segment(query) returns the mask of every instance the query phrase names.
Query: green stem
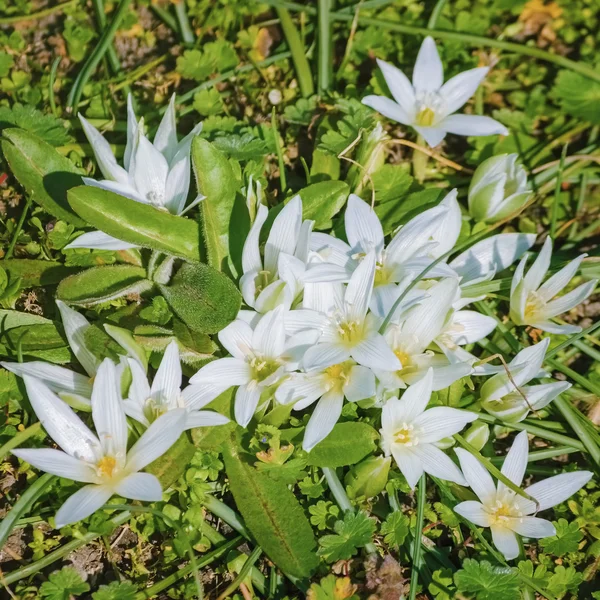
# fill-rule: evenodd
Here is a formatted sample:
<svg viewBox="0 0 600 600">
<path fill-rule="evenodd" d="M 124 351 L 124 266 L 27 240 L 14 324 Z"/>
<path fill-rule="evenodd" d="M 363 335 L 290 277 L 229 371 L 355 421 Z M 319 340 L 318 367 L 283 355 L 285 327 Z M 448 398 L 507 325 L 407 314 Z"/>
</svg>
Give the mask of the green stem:
<svg viewBox="0 0 600 600">
<path fill-rule="evenodd" d="M 186 0 L 180 0 L 174 3 L 176 17 L 178 25 L 178 29 L 182 37 L 184 44 L 194 44 L 195 40 L 195 36 L 190 24 L 186 7 Z"/>
<path fill-rule="evenodd" d="M 217 600 L 223 600 L 236 590 L 244 580 L 252 567 L 256 562 L 262 553 L 262 548 L 258 545 L 249 556 L 244 563 L 237 576 L 231 584 L 227 586 L 224 592 L 220 594 Z"/>
<path fill-rule="evenodd" d="M 5 256 L 6 259 L 11 258 L 16 244 L 24 223 L 26 217 L 32 202 L 34 196 L 29 195 L 26 201 L 25 206 L 22 211 L 18 222 Z"/>
<path fill-rule="evenodd" d="M 56 74 L 60 63 L 63 57 L 57 56 L 54 60 L 51 67 L 49 75 L 48 88 L 49 103 L 53 114 L 55 117 L 58 116 L 55 98 L 54 86 L 56 78 Z"/>
<path fill-rule="evenodd" d="M 429 156 L 420 150 L 414 149 L 412 159 L 413 173 L 418 182 L 422 184 L 425 179 L 427 165 L 429 160 Z M 426 143 L 422 136 L 419 134 L 415 143 L 420 146 L 426 146 Z"/>
<path fill-rule="evenodd" d="M 427 24 L 427 30 L 434 30 L 436 25 L 445 5 L 447 0 L 437 0 L 436 4 L 430 16 L 429 20 Z"/>
<path fill-rule="evenodd" d="M 0 523 L 0 548 L 2 548 L 14 528 L 16 523 L 31 507 L 37 498 L 42 494 L 45 489 L 56 477 L 46 472 L 30 485 L 21 495 L 16 503 L 12 507 L 9 512 L 5 515 Z"/>
<path fill-rule="evenodd" d="M 206 495 L 202 503 L 206 509 L 214 515 L 222 520 L 249 541 L 251 537 L 241 517 L 234 511 L 225 504 L 213 496 L 211 495 Z"/>
<path fill-rule="evenodd" d="M 41 422 L 36 422 L 22 431 L 20 431 L 16 434 L 1 447 L 0 448 L 0 461 L 6 457 L 12 449 L 16 448 L 24 442 L 39 433 L 41 429 Z"/>
<path fill-rule="evenodd" d="M 564 169 L 566 155 L 569 144 L 565 144 L 562 149 L 560 161 L 557 175 L 552 208 L 549 235 L 554 241 L 558 215 L 558 208 L 563 178 L 562 177 Z"/>
<path fill-rule="evenodd" d="M 4 585 L 9 585 L 34 574 L 48 567 L 67 555 L 97 538 L 103 534 L 96 532 L 88 532 L 88 533 L 68 543 L 54 551 L 48 554 L 41 559 L 10 573 L 5 575 L 1 580 Z M 118 514 L 107 522 L 107 525 L 112 526 L 113 529 L 126 522 L 131 516 L 131 512 L 125 511 Z"/>
<path fill-rule="evenodd" d="M 553 404 L 558 410 L 569 424 L 577 436 L 581 441 L 596 464 L 600 467 L 600 448 L 592 437 L 575 412 L 572 406 L 565 398 L 559 396 L 555 399 Z"/>
<path fill-rule="evenodd" d="M 5 17 L 0 18 L 0 25 L 7 25 L 24 22 L 32 20 L 37 20 L 62 11 L 66 8 L 79 4 L 80 0 L 69 0 L 69 1 L 50 7 L 29 15 L 24 15 Z"/>
<path fill-rule="evenodd" d="M 579 450 L 575 448 L 564 446 L 554 448 L 550 448 L 538 451 L 530 452 L 528 456 L 528 463 L 536 462 L 549 459 L 558 456 L 579 452 Z M 490 459 L 493 464 L 501 466 L 506 458 L 502 456 L 497 456 Z"/>
<path fill-rule="evenodd" d="M 437 30 L 414 26 L 373 18 L 359 17 L 359 22 L 365 25 L 409 35 L 425 36 L 429 35 L 438 39 L 454 41 L 477 47 L 491 47 L 535 58 L 555 64 L 561 67 L 578 73 L 589 79 L 600 82 L 600 71 L 595 70 L 591 65 L 571 60 L 559 55 L 542 50 L 536 47 L 453 31 Z M 263 4 L 274 6 L 278 9 L 282 7 L 294 11 L 305 12 L 313 15 L 317 13 L 316 8 L 293 2 L 278 0 L 261 0 Z M 341 10 L 330 13 L 330 19 L 336 21 L 353 21 L 353 14 Z"/>
<path fill-rule="evenodd" d="M 546 355 L 545 360 L 552 358 L 576 341 L 592 333 L 597 330 L 600 326 L 600 320 L 580 332 L 573 335 L 563 342 L 557 346 L 549 350 Z"/>
<path fill-rule="evenodd" d="M 119 27 L 129 7 L 131 0 L 121 0 L 116 10 L 110 25 L 106 28 L 94 50 L 84 65 L 75 82 L 69 95 L 67 103 L 72 112 L 76 112 L 81 95 L 84 87 L 110 46 Z"/>
<path fill-rule="evenodd" d="M 273 107 L 271 117 L 271 124 L 273 130 L 279 169 L 279 173 L 280 185 L 283 193 L 287 188 L 287 183 L 285 171 L 285 166 L 282 147 L 280 142 L 281 142 L 277 125 L 276 112 L 275 106 Z"/>
<path fill-rule="evenodd" d="M 171 29 L 176 32 L 178 31 L 178 25 L 176 20 L 171 14 L 168 10 L 163 8 L 157 4 L 153 3 L 150 3 L 150 7 L 153 12 Z"/>
<path fill-rule="evenodd" d="M 418 484 L 417 491 L 417 514 L 413 544 L 413 563 L 410 582 L 410 591 L 409 600 L 415 600 L 417 592 L 417 588 L 419 576 L 419 570 L 421 569 L 422 551 L 422 534 L 424 523 L 424 515 L 426 500 L 426 475 L 423 474 Z"/>
<path fill-rule="evenodd" d="M 332 66 L 332 55 L 331 51 L 332 47 L 331 24 L 329 16 L 332 6 L 332 0 L 318 0 L 318 90 L 320 95 L 325 91 L 329 90 L 331 84 Z"/>
<path fill-rule="evenodd" d="M 306 57 L 300 34 L 295 26 L 287 9 L 276 5 L 276 11 L 280 20 L 281 26 L 287 42 L 290 49 L 301 93 L 303 97 L 308 97 L 314 95 L 314 86 L 312 74 L 309 63 Z"/>
</svg>

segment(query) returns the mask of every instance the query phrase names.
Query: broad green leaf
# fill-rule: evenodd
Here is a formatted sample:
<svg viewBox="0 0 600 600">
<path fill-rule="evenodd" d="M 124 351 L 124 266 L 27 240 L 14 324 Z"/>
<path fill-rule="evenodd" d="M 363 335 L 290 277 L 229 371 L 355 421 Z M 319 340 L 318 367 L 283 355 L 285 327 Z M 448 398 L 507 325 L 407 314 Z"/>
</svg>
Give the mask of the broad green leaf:
<svg viewBox="0 0 600 600">
<path fill-rule="evenodd" d="M 153 288 L 153 283 L 147 279 L 145 269 L 132 265 L 123 264 L 94 267 L 68 277 L 61 282 L 57 289 L 57 297 L 66 302 L 78 305 L 92 305 L 107 301 L 133 293 L 140 294 Z"/>
<path fill-rule="evenodd" d="M 318 561 L 315 553 L 316 543 L 312 529 L 297 499 L 284 483 L 273 479 L 267 474 L 259 471 L 253 467 L 254 457 L 243 452 L 239 445 L 238 436 L 234 435 L 223 446 L 223 455 L 231 492 L 249 531 L 271 560 L 286 574 L 300 578 L 308 578 L 317 567 Z"/>
<path fill-rule="evenodd" d="M 177 216 L 149 205 L 133 201 L 111 192 L 90 186 L 79 186 L 68 191 L 69 205 L 92 226 L 117 238 L 130 243 L 160 251 L 191 261 L 200 261 L 199 238 L 199 227 L 193 220 Z"/>
<path fill-rule="evenodd" d="M 335 468 L 357 463 L 375 450 L 375 442 L 378 437 L 377 431 L 368 424 L 360 422 L 337 423 L 331 433 L 311 450 L 308 457 L 309 464 L 313 466 Z"/>
<path fill-rule="evenodd" d="M 331 227 L 331 218 L 338 213 L 344 205 L 349 193 L 349 187 L 345 182 L 339 181 L 322 181 L 308 186 L 299 192 L 303 205 L 303 218 L 316 221 L 314 227 L 317 230 L 323 230 Z"/>
<path fill-rule="evenodd" d="M 5 338 L 8 346 L 14 348 L 15 352 L 19 346 L 23 352 L 35 350 L 50 350 L 65 347 L 67 343 L 61 331 L 52 323 L 46 324 L 28 325 L 12 328 L 5 333 Z"/>
<path fill-rule="evenodd" d="M 238 185 L 232 168 L 226 156 L 205 139 L 196 136 L 192 143 L 192 159 L 198 190 L 205 197 L 199 205 L 203 236 L 209 265 L 218 270 L 222 270 L 230 253 L 229 243 L 230 229 Z"/>
<path fill-rule="evenodd" d="M 171 448 L 164 454 L 151 463 L 145 470 L 158 478 L 164 491 L 170 487 L 185 471 L 194 455 L 196 449 L 190 440 L 187 432 L 184 432 Z"/>
<path fill-rule="evenodd" d="M 500 600 L 519 597 L 519 581 L 517 573 L 500 566 L 494 566 L 487 561 L 476 562 L 476 560 L 466 558 L 462 564 L 462 568 L 454 574 L 454 581 L 459 591 L 475 597 L 479 600 Z"/>
<path fill-rule="evenodd" d="M 69 189 L 82 183 L 81 174 L 69 159 L 60 155 L 54 148 L 33 134 L 22 129 L 4 129 L 1 143 L 2 151 L 13 173 L 23 187 L 44 210 L 56 217 L 80 227 L 85 226 L 85 222 L 72 210 L 67 201 L 67 193 Z"/>
<path fill-rule="evenodd" d="M 51 320 L 41 316 L 30 313 L 21 312 L 16 310 L 0 309 L 0 331 L 4 331 L 21 326 L 29 325 L 52 324 Z"/>
<path fill-rule="evenodd" d="M 1 262 L 2 267 L 14 278 L 21 278 L 21 287 L 25 288 L 54 285 L 59 283 L 64 278 L 80 271 L 81 267 L 67 267 L 57 261 L 50 261 L 30 259 L 6 259 Z"/>
<path fill-rule="evenodd" d="M 233 410 L 233 401 L 235 388 L 231 388 L 224 392 L 207 405 L 203 410 L 212 410 L 228 417 L 231 422 L 222 426 L 212 427 L 200 427 L 191 430 L 192 439 L 196 447 L 205 451 L 216 451 L 231 435 L 233 431 L 237 426 L 234 419 Z"/>
<path fill-rule="evenodd" d="M 341 167 L 339 158 L 333 154 L 324 150 L 317 148 L 313 153 L 312 158 L 312 162 L 310 170 L 310 175 L 311 181 L 315 182 L 333 180 L 338 180 L 340 176 L 340 171 Z"/>
<path fill-rule="evenodd" d="M 206 264 L 184 264 L 172 279 L 170 285 L 159 285 L 160 290 L 172 309 L 183 322 L 193 331 L 208 334 L 218 332 L 235 319 L 241 305 L 241 296 L 237 288 L 229 278 Z"/>
<path fill-rule="evenodd" d="M 567 113 L 573 116 L 595 124 L 600 124 L 600 83 L 593 81 L 586 77 L 574 72 L 564 70 L 559 72 L 552 93 L 558 99 L 562 109 Z"/>
</svg>

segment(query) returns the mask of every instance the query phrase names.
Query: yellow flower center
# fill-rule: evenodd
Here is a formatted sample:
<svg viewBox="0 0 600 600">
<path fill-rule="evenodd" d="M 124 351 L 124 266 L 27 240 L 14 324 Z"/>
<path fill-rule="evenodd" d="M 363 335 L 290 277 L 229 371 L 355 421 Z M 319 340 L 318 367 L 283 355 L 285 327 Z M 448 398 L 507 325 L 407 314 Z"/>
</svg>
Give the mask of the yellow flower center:
<svg viewBox="0 0 600 600">
<path fill-rule="evenodd" d="M 525 318 L 529 320 L 535 318 L 536 314 L 542 309 L 545 303 L 543 301 L 536 292 L 533 291 L 528 294 L 526 303 L 524 313 Z"/>
<path fill-rule="evenodd" d="M 325 369 L 326 374 L 333 379 L 338 379 L 343 377 L 344 373 L 344 366 L 341 364 L 335 364 Z"/>
<path fill-rule="evenodd" d="M 406 352 L 402 350 L 398 349 L 394 351 L 394 353 L 399 360 L 402 366 L 402 368 L 405 368 L 410 365 L 411 361 L 410 355 Z"/>
<path fill-rule="evenodd" d="M 400 429 L 394 433 L 394 442 L 400 444 L 407 446 L 415 446 L 419 443 L 414 431 L 414 426 L 411 424 L 403 423 Z"/>
<path fill-rule="evenodd" d="M 342 341 L 351 344 L 357 342 L 361 339 L 362 333 L 362 329 L 360 321 L 345 321 L 338 324 L 338 332 L 340 337 Z"/>
<path fill-rule="evenodd" d="M 506 521 L 511 518 L 518 518 L 522 517 L 522 512 L 518 511 L 514 505 L 513 502 L 504 500 L 496 500 L 495 506 L 491 508 L 490 515 L 491 524 L 501 526 L 506 525 Z"/>
<path fill-rule="evenodd" d="M 112 478 L 117 463 L 116 459 L 112 456 L 105 456 L 99 460 L 96 466 L 101 475 L 107 478 Z"/>
<path fill-rule="evenodd" d="M 429 127 L 433 125 L 435 118 L 435 112 L 430 108 L 423 108 L 417 115 L 416 120 L 416 124 L 420 126 Z"/>
<path fill-rule="evenodd" d="M 276 372 L 280 365 L 278 361 L 267 359 L 257 356 L 251 358 L 250 365 L 253 371 L 253 379 L 256 381 L 261 382 L 265 380 Z"/>
</svg>

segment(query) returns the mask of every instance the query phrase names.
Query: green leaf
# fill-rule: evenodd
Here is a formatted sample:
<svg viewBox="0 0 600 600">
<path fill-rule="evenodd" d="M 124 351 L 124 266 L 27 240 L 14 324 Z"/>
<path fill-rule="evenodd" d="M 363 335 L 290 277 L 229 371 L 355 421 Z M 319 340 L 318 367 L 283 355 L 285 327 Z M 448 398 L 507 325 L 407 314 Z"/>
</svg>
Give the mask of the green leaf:
<svg viewBox="0 0 600 600">
<path fill-rule="evenodd" d="M 575 521 L 569 523 L 566 519 L 562 518 L 557 521 L 553 522 L 556 530 L 556 535 L 539 540 L 540 546 L 547 552 L 559 557 L 563 556 L 570 552 L 575 552 L 579 549 L 579 544 L 583 538 L 583 533 L 580 531 L 578 523 Z"/>
<path fill-rule="evenodd" d="M 137 592 L 137 587 L 128 581 L 118 582 L 120 581 L 114 581 L 107 585 L 101 585 L 98 590 L 92 594 L 92 600 L 135 600 Z"/>
<path fill-rule="evenodd" d="M 62 334 L 52 322 L 47 324 L 29 325 L 12 328 L 5 334 L 5 338 L 9 345 L 16 350 L 20 346 L 22 351 L 26 352 L 34 350 L 46 350 L 64 347 L 68 344 Z"/>
<path fill-rule="evenodd" d="M 229 242 L 230 228 L 232 224 L 232 214 L 238 185 L 232 168 L 224 154 L 215 148 L 213 144 L 202 138 L 196 137 L 192 143 L 192 160 L 199 192 L 205 196 L 199 206 L 203 234 L 209 265 L 219 270 L 223 270 L 224 264 L 230 254 Z"/>
<path fill-rule="evenodd" d="M 229 441 L 223 445 L 223 455 L 232 495 L 249 531 L 271 560 L 286 574 L 300 578 L 307 578 L 314 572 L 318 563 L 315 552 L 316 543 L 312 529 L 297 499 L 284 483 L 274 480 L 266 474 L 258 471 L 252 466 L 253 457 L 245 454 L 239 445 L 238 435 L 232 435 Z"/>
<path fill-rule="evenodd" d="M 334 575 L 329 575 L 317 583 L 312 583 L 307 595 L 307 600 L 359 600 L 359 596 L 353 594 L 356 590 L 357 586 L 351 582 L 350 577 L 337 577 Z"/>
<path fill-rule="evenodd" d="M 193 95 L 193 107 L 200 115 L 207 116 L 221 114 L 224 110 L 223 102 L 220 93 L 214 88 L 200 90 L 200 91 Z"/>
<path fill-rule="evenodd" d="M 194 445 L 190 440 L 187 432 L 184 432 L 171 448 L 164 454 L 151 463 L 145 470 L 158 478 L 163 489 L 169 488 L 185 471 L 192 459 L 196 450 Z"/>
<path fill-rule="evenodd" d="M 303 206 L 303 218 L 316 221 L 314 227 L 317 230 L 322 230 L 330 228 L 332 224 L 331 220 L 341 209 L 344 205 L 349 193 L 349 186 L 345 182 L 339 181 L 322 181 L 308 186 L 299 192 Z"/>
<path fill-rule="evenodd" d="M 371 542 L 372 537 L 375 531 L 375 523 L 374 519 L 369 518 L 365 512 L 361 511 L 356 513 L 350 512 L 346 512 L 343 520 L 338 520 L 334 526 L 335 534 L 323 536 L 319 540 L 319 546 L 318 555 L 324 557 L 326 561 L 332 563 L 341 560 L 347 560 L 357 553 L 358 548 L 362 547 Z"/>
<path fill-rule="evenodd" d="M 2 151 L 13 173 L 19 182 L 32 197 L 35 202 L 51 215 L 80 227 L 85 226 L 85 222 L 72 210 L 67 201 L 67 192 L 72 188 L 82 184 L 81 174 L 69 159 L 62 156 L 51 146 L 33 134 L 22 129 L 4 129 L 1 143 Z"/>
<path fill-rule="evenodd" d="M 206 451 L 216 451 L 230 437 L 232 433 L 237 427 L 233 412 L 233 401 L 235 388 L 230 388 L 204 407 L 204 409 L 216 411 L 230 419 L 230 423 L 216 427 L 203 427 L 195 428 L 191 430 L 192 439 L 196 448 Z"/>
<path fill-rule="evenodd" d="M 573 116 L 595 124 L 600 124 L 600 111 L 597 109 L 600 104 L 600 84 L 572 71 L 562 70 L 558 74 L 552 93 L 558 100 L 562 110 Z"/>
<path fill-rule="evenodd" d="M 39 592 L 41 596 L 50 600 L 70 600 L 74 596 L 78 596 L 90 590 L 90 586 L 84 581 L 74 567 L 66 567 L 49 575 L 49 581 L 45 581 L 40 587 Z"/>
<path fill-rule="evenodd" d="M 376 430 L 368 424 L 360 422 L 337 423 L 331 433 L 311 450 L 308 457 L 308 464 L 314 466 L 335 468 L 355 464 L 364 458 L 375 449 L 375 442 L 378 437 Z"/>
<path fill-rule="evenodd" d="M 493 566 L 487 561 L 478 562 L 472 559 L 465 559 L 462 564 L 462 569 L 455 573 L 454 581 L 459 591 L 474 595 L 479 600 L 502 600 L 519 597 L 519 582 L 518 575 L 510 568 Z"/>
<path fill-rule="evenodd" d="M 153 288 L 153 283 L 146 278 L 146 272 L 143 268 L 125 264 L 114 265 L 94 267 L 68 277 L 61 282 L 57 289 L 57 297 L 66 302 L 77 305 L 92 305 L 112 300 L 132 293 L 141 294 Z"/>
<path fill-rule="evenodd" d="M 59 146 L 67 144 L 72 139 L 67 130 L 67 122 L 53 116 L 49 114 L 45 114 L 31 105 L 24 105 L 16 103 L 11 106 L 4 106 L 0 107 L 0 131 L 11 128 L 19 128 L 29 132 L 52 146 Z M 0 52 L 0 63 L 1 59 L 2 52 Z"/>
<path fill-rule="evenodd" d="M 26 288 L 42 286 L 48 286 L 57 284 L 66 277 L 80 271 L 80 267 L 67 267 L 57 261 L 52 261 L 29 259 L 4 259 L 1 266 L 14 278 L 22 278 L 21 287 Z"/>
<path fill-rule="evenodd" d="M 92 226 L 119 239 L 136 245 L 161 251 L 171 255 L 195 262 L 200 261 L 199 238 L 199 229 L 197 223 L 184 217 L 176 216 L 152 206 L 124 198 L 117 194 L 93 186 L 79 186 L 68 191 L 69 205 Z"/>
<path fill-rule="evenodd" d="M 403 544 L 408 534 L 410 521 L 408 517 L 399 511 L 393 511 L 381 526 L 381 534 L 384 535 L 384 539 L 385 543 L 397 549 Z"/>
<path fill-rule="evenodd" d="M 237 288 L 229 278 L 216 270 L 204 264 L 184 264 L 172 279 L 169 286 L 159 285 L 161 292 L 176 315 L 193 331 L 208 334 L 218 332 L 235 319 L 241 305 L 241 296 Z"/>
</svg>

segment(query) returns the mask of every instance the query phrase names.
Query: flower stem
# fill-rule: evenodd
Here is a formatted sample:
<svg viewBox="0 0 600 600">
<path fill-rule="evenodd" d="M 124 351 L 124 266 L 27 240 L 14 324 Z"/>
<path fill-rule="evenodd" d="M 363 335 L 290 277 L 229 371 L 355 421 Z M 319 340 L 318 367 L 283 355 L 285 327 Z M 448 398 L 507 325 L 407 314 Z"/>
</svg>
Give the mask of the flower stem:
<svg viewBox="0 0 600 600">
<path fill-rule="evenodd" d="M 413 173 L 418 182 L 422 184 L 425 179 L 427 165 L 429 160 L 429 156 L 425 153 L 415 149 L 413 152 L 412 163 L 413 169 Z M 425 146 L 425 141 L 419 133 L 416 143 L 419 146 Z"/>
<path fill-rule="evenodd" d="M 184 44 L 194 44 L 195 40 L 195 36 L 192 30 L 187 13 L 186 6 L 186 0 L 180 0 L 174 3 L 179 32 L 180 32 Z"/>
<path fill-rule="evenodd" d="M 557 175 L 551 214 L 551 218 L 549 235 L 554 241 L 556 230 L 558 212 L 558 208 L 563 178 L 563 174 L 566 155 L 569 144 L 565 144 L 562 149 L 560 161 Z"/>
<path fill-rule="evenodd" d="M 225 504 L 213 496 L 208 494 L 204 497 L 203 504 L 206 509 L 214 515 L 222 520 L 248 540 L 252 539 L 241 517 L 234 511 Z"/>
<path fill-rule="evenodd" d="M 410 586 L 410 591 L 409 600 L 415 600 L 417 592 L 417 588 L 419 576 L 419 571 L 421 567 L 422 551 L 422 534 L 424 522 L 424 514 L 426 499 L 426 475 L 423 473 L 417 487 L 417 515 L 413 543 L 413 565 L 411 573 Z"/>
<path fill-rule="evenodd" d="M 44 18 L 55 13 L 63 11 L 65 9 L 79 4 L 80 0 L 69 0 L 69 1 L 52 6 L 31 14 L 6 17 L 0 18 L 0 25 L 6 25 L 25 22 L 32 20 L 36 20 Z"/>
<path fill-rule="evenodd" d="M 285 171 L 285 166 L 278 128 L 277 125 L 276 112 L 275 107 L 273 107 L 271 117 L 271 125 L 273 130 L 277 156 L 278 160 L 279 171 L 280 185 L 283 193 L 287 188 L 287 183 Z"/>
<path fill-rule="evenodd" d="M 24 223 L 26 217 L 34 197 L 30 194 L 27 199 L 26 203 L 21 213 L 19 220 L 15 229 L 9 246 L 6 253 L 5 257 L 6 259 L 11 258 L 16 244 Z"/>
<path fill-rule="evenodd" d="M 218 596 L 217 600 L 223 600 L 233 593 L 240 585 L 243 582 L 251 568 L 258 559 L 262 553 L 262 548 L 258 545 L 247 558 L 234 581 Z"/>
<path fill-rule="evenodd" d="M 41 429 L 41 422 L 36 422 L 22 431 L 19 432 L 4 444 L 0 449 L 0 460 L 4 459 L 12 449 L 16 448 L 24 442 L 39 433 Z"/>
<path fill-rule="evenodd" d="M 332 70 L 332 63 L 331 48 L 332 44 L 331 31 L 331 23 L 329 15 L 332 6 L 332 0 L 318 0 L 318 90 L 320 95 L 325 91 L 329 90 L 330 86 Z"/>
</svg>

